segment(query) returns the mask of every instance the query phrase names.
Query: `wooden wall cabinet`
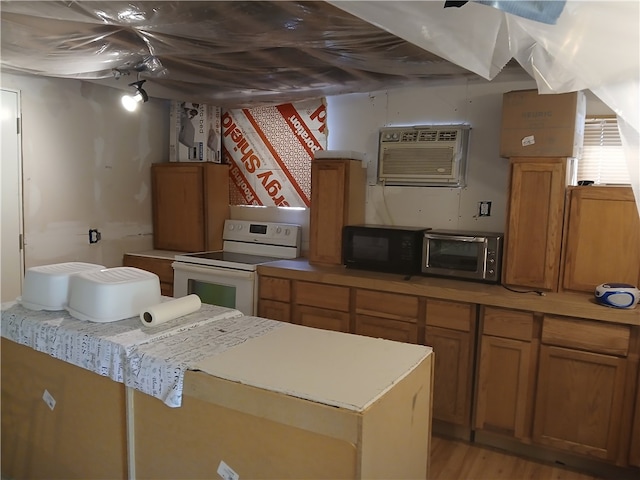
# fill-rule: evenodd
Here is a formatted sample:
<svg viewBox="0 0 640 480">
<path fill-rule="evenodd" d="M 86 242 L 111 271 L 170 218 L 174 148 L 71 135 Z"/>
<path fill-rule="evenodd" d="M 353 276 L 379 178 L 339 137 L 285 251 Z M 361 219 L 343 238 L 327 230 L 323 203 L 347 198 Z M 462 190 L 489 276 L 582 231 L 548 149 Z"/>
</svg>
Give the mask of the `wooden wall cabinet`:
<svg viewBox="0 0 640 480">
<path fill-rule="evenodd" d="M 275 320 L 286 322 L 291 322 L 291 280 L 280 278 L 259 276 L 258 305 L 258 316 Z"/>
<path fill-rule="evenodd" d="M 471 422 L 471 405 L 474 355 L 475 357 L 474 342 L 476 327 L 476 305 L 463 303 L 426 298 L 426 322 L 424 343 L 434 349 L 435 357 L 433 404 L 433 419 L 459 426 L 469 427 Z"/>
<path fill-rule="evenodd" d="M 362 335 L 409 343 L 418 343 L 419 298 L 415 296 L 361 289 L 356 289 L 355 294 L 355 333 Z"/>
<path fill-rule="evenodd" d="M 511 286 L 532 288 L 550 291 L 558 291 L 564 213 L 565 189 L 568 184 L 568 158 L 510 158 L 510 179 L 502 277 L 503 283 Z"/>
<path fill-rule="evenodd" d="M 124 254 L 123 259 L 123 266 L 135 267 L 157 274 L 160 281 L 161 295 L 166 296 L 173 297 L 173 273 L 174 275 L 172 264 L 174 260 L 170 258 L 162 258 L 143 255 L 129 254 Z"/>
<path fill-rule="evenodd" d="M 154 245 L 154 249 L 190 252 L 213 250 L 222 249 L 222 237 L 224 222 L 229 216 L 229 166 L 207 162 L 201 163 L 173 163 L 154 163 L 151 168 Z"/>
<path fill-rule="evenodd" d="M 345 225 L 352 224 L 363 224 L 365 217 L 365 203 L 366 171 L 361 161 L 348 159 L 317 159 L 312 161 L 309 252 L 308 256 L 310 264 L 342 265 L 342 230 Z"/>
<path fill-rule="evenodd" d="M 476 429 L 494 432 L 521 440 L 531 438 L 531 420 L 537 365 L 538 340 L 534 338 L 534 313 L 494 307 L 482 307 L 482 329 L 480 339 L 477 371 L 475 417 L 474 424 Z"/>
<path fill-rule="evenodd" d="M 292 322 L 311 327 L 350 333 L 350 292 L 348 287 L 337 286 L 297 280 L 294 284 L 294 314 Z"/>
<path fill-rule="evenodd" d="M 612 462 L 617 458 L 620 446 L 621 423 L 623 418 L 628 418 L 624 410 L 625 380 L 630 337 L 630 326 L 611 324 L 549 315 L 543 319 L 532 441 L 572 453 Z"/>
<path fill-rule="evenodd" d="M 597 285 L 608 282 L 627 283 L 633 285 L 640 285 L 640 219 L 631 187 L 613 186 L 586 186 L 584 187 L 571 187 L 568 192 L 567 219 L 565 223 L 565 239 L 563 253 L 563 276 L 562 289 L 592 293 Z"/>
</svg>

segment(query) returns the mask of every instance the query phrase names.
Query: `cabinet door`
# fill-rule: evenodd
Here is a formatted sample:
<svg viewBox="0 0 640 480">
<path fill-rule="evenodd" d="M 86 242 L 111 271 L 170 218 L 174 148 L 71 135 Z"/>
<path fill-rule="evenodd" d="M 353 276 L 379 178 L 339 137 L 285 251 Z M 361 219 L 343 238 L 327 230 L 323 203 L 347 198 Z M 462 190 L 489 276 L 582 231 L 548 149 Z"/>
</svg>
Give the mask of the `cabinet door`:
<svg viewBox="0 0 640 480">
<path fill-rule="evenodd" d="M 630 450 L 629 455 L 629 464 L 640 468 L 640 375 L 639 375 L 636 394 L 635 411 L 632 429 Z"/>
<path fill-rule="evenodd" d="M 433 399 L 433 418 L 461 426 L 470 426 L 471 401 L 470 396 L 471 374 L 471 337 L 469 333 L 455 330 L 427 326 L 425 330 L 425 344 L 433 348 L 435 356 Z"/>
<path fill-rule="evenodd" d="M 190 252 L 210 250 L 218 250 L 222 248 L 222 235 L 224 222 L 229 216 L 229 165 L 208 163 L 198 164 L 160 163 L 151 165 L 154 249 Z"/>
<path fill-rule="evenodd" d="M 307 306 L 297 306 L 295 310 L 295 315 L 296 319 L 301 325 L 328 330 L 344 332 L 349 334 L 350 328 L 350 317 L 348 313 Z"/>
<path fill-rule="evenodd" d="M 313 160 L 312 165 L 310 221 L 309 252 L 309 262 L 321 264 L 338 265 L 342 264 L 342 230 L 344 225 L 364 222 L 365 172 L 360 161 L 330 159 L 332 160 Z"/>
<path fill-rule="evenodd" d="M 519 158 L 511 160 L 511 172 L 503 268 L 503 282 L 508 285 L 528 287 L 556 291 L 558 287 L 565 191 L 567 183 L 566 172 L 566 158 Z"/>
<path fill-rule="evenodd" d="M 530 428 L 527 421 L 527 405 L 531 403 L 530 398 L 532 394 L 530 387 L 531 381 L 535 375 L 531 359 L 531 343 L 523 341 L 482 335 L 481 340 L 477 384 L 475 424 L 476 429 L 491 430 L 521 439 L 530 437 Z"/>
<path fill-rule="evenodd" d="M 200 166 L 153 164 L 152 169 L 152 182 L 154 249 L 171 250 L 192 252 L 205 250 L 204 197 L 204 179 L 203 170 Z"/>
<path fill-rule="evenodd" d="M 562 287 L 566 290 L 581 291 L 592 293 L 597 285 L 612 281 L 636 285 L 640 284 L 640 220 L 631 187 L 604 187 L 590 186 L 572 188 L 569 196 L 570 201 L 564 252 L 564 271 Z"/>
<path fill-rule="evenodd" d="M 356 334 L 408 343 L 417 343 L 418 338 L 417 327 L 415 323 L 394 320 L 388 318 L 384 318 L 358 314 L 356 317 Z"/>
<path fill-rule="evenodd" d="M 618 357 L 544 345 L 540 349 L 540 357 L 533 431 L 533 440 L 538 443 L 548 445 L 571 452 L 606 460 L 613 460 L 617 454 L 624 393 L 624 385 L 626 360 Z"/>
<path fill-rule="evenodd" d="M 310 231 L 310 243 L 309 262 L 337 264 L 342 264 L 341 248 L 342 238 L 341 232 L 345 222 L 345 195 L 347 164 L 339 161 L 325 162 L 314 161 L 312 165 L 312 185 Z"/>
</svg>

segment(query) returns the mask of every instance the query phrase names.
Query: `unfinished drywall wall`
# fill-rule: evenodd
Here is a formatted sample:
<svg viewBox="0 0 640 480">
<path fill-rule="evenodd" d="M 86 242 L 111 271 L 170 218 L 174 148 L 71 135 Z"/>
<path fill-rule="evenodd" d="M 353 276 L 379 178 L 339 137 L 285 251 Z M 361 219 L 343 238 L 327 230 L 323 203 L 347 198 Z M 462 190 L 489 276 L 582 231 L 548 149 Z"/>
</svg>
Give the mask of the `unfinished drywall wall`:
<svg viewBox="0 0 640 480">
<path fill-rule="evenodd" d="M 135 113 L 126 112 L 120 105 L 121 90 L 74 80 L 12 75 L 2 73 L 2 87 L 20 90 L 22 105 L 23 167 L 25 267 L 69 261 L 82 261 L 112 266 L 121 265 L 123 252 L 150 249 L 152 245 L 150 163 L 168 160 L 168 101 L 151 100 Z M 97 229 L 101 234 L 101 241 L 89 243 L 89 229 Z"/>
<path fill-rule="evenodd" d="M 526 76 L 516 78 L 499 78 L 493 81 L 453 80 L 445 85 L 436 85 L 425 88 L 408 88 L 328 98 L 328 149 L 363 151 L 368 161 L 368 179 L 366 217 L 367 223 L 375 223 L 503 232 L 506 213 L 506 198 L 508 179 L 508 160 L 499 156 L 502 98 L 503 92 L 535 88 L 535 82 Z M 381 127 L 432 124 L 461 124 L 471 125 L 468 157 L 467 186 L 463 188 L 382 186 L 376 184 L 378 145 L 378 132 Z M 478 217 L 478 204 L 482 201 L 491 201 L 491 215 Z"/>
</svg>

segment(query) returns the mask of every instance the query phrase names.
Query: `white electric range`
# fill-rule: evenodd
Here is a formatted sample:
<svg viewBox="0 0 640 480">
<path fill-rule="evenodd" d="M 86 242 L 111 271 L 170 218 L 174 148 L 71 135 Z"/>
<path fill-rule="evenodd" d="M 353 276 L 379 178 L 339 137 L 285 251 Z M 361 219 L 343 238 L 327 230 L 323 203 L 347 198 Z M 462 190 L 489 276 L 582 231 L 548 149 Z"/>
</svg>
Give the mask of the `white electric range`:
<svg viewBox="0 0 640 480">
<path fill-rule="evenodd" d="M 223 249 L 218 251 L 190 253 L 175 255 L 173 265 L 174 271 L 174 298 L 196 293 L 202 302 L 236 309 L 247 315 L 257 315 L 257 266 L 274 260 L 295 258 L 300 257 L 301 229 L 299 225 L 269 222 L 259 222 L 240 220 L 225 220 L 223 234 Z"/>
</svg>

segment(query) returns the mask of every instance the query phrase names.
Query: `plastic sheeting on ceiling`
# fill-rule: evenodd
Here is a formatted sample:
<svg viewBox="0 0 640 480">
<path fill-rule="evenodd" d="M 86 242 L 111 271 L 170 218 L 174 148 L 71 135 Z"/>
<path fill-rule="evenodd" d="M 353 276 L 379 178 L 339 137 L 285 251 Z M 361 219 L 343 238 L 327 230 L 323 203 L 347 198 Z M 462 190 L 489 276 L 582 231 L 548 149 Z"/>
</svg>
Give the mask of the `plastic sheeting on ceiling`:
<svg viewBox="0 0 640 480">
<path fill-rule="evenodd" d="M 210 103 L 226 107 L 282 102 L 322 96 L 371 91 L 464 78 L 492 80 L 499 72 L 518 64 L 537 82 L 540 93 L 557 93 L 589 89 L 618 115 L 635 193 L 640 210 L 640 44 L 638 0 L 562 1 L 552 7 L 561 13 L 555 22 L 545 23 L 511 13 L 516 5 L 531 4 L 532 11 L 545 9 L 545 1 L 517 2 L 501 1 L 457 2 L 461 7 L 444 8 L 445 1 L 266 1 L 201 2 L 187 1 L 42 1 L 1 1 L 1 63 L 2 71 L 91 80 L 121 88 L 138 78 L 147 80 L 145 88 L 151 96 Z"/>
<path fill-rule="evenodd" d="M 477 75 L 325 2 L 253 1 L 170 2 L 75 1 L 11 2 L 2 1 L 2 67 L 5 71 L 89 80 L 111 79 L 114 87 L 124 87 L 138 77 L 146 80 L 145 89 L 151 96 L 209 103 L 226 107 L 280 102 L 353 92 L 366 92 L 424 81 Z M 125 74 L 118 82 L 114 74 Z"/>
</svg>

